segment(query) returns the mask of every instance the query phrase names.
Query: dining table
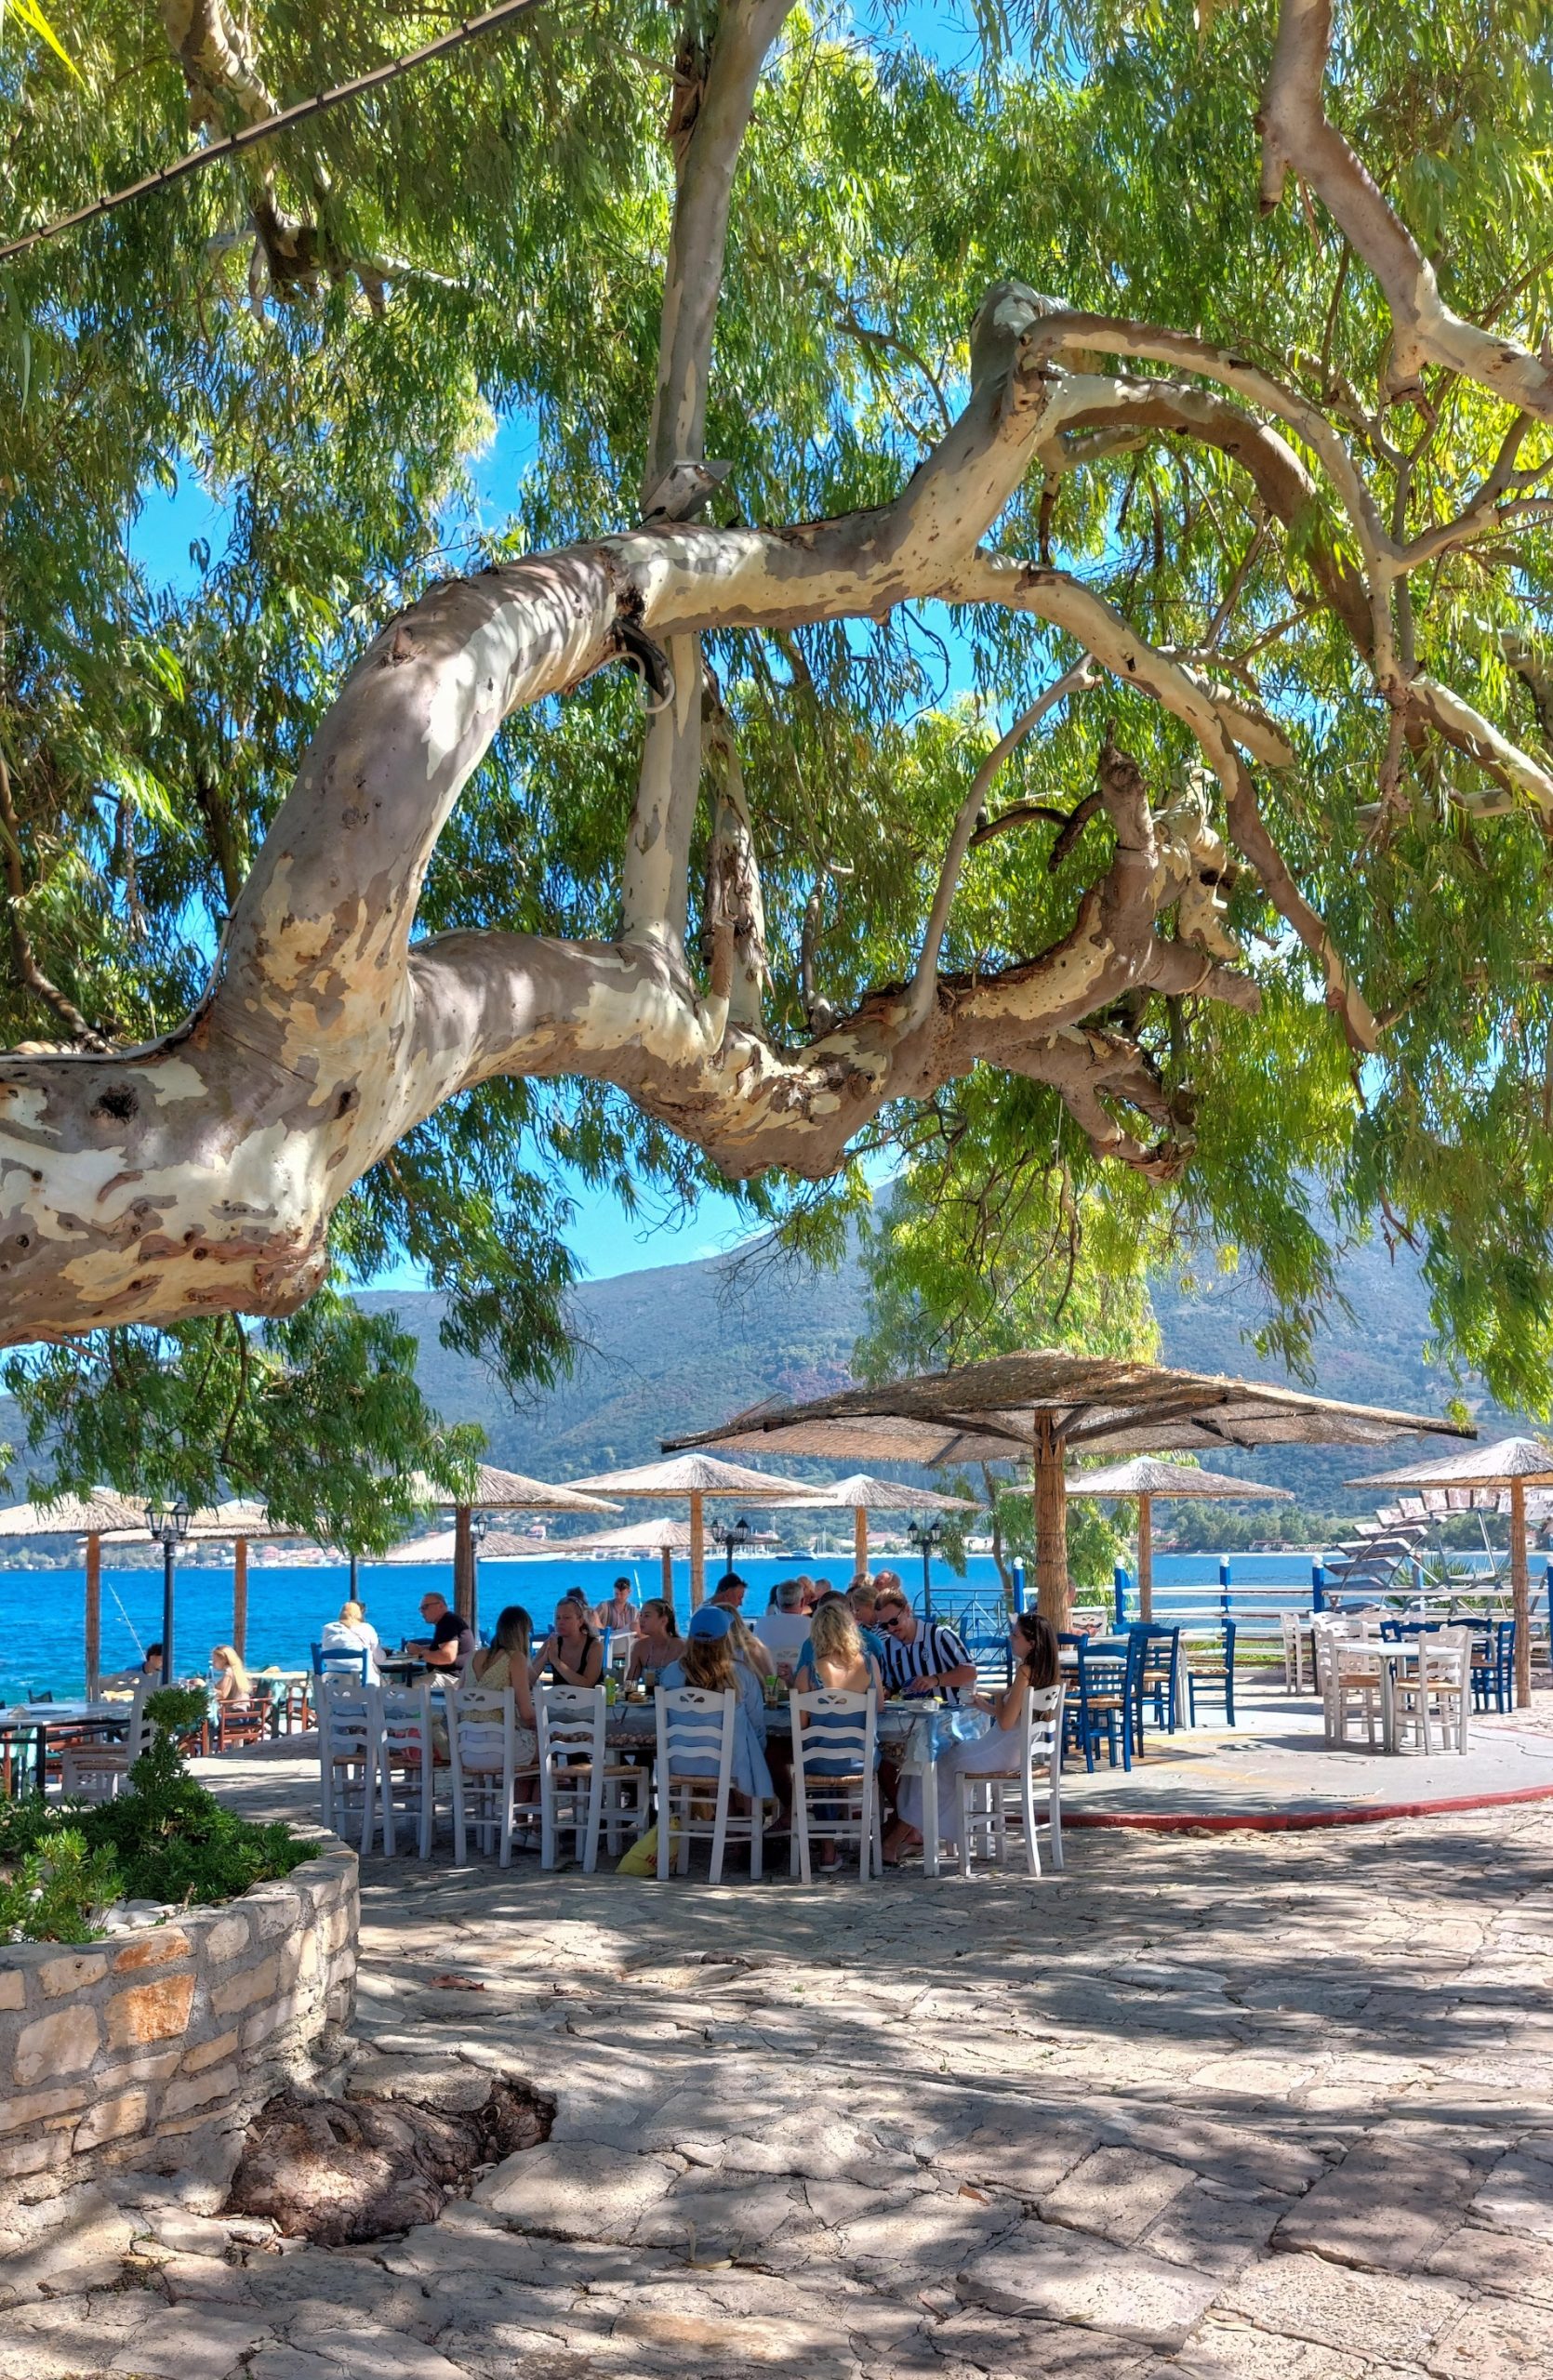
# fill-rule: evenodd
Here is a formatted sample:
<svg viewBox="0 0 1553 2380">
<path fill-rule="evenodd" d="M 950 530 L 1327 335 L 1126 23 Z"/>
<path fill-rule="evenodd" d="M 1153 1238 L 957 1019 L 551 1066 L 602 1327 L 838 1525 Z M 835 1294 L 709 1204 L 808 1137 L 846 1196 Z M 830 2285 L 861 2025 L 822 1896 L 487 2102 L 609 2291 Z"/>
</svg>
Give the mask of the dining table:
<svg viewBox="0 0 1553 2380">
<path fill-rule="evenodd" d="M 130 1709 L 129 1702 L 83 1699 L 22 1701 L 0 1710 L 0 1791 L 9 1799 L 17 1771 L 33 1767 L 34 1790 L 40 1794 L 45 1791 L 50 1733 L 109 1738 L 122 1737 L 127 1730 Z"/>
<path fill-rule="evenodd" d="M 1417 1664 L 1420 1646 L 1416 1637 L 1400 1642 L 1367 1638 L 1340 1640 L 1333 1648 L 1334 1658 L 1358 1653 L 1366 1664 L 1374 1660 L 1380 1672 L 1382 1753 L 1400 1754 L 1401 1748 L 1398 1740 L 1396 1703 L 1398 1673 L 1411 1664 Z"/>
<path fill-rule="evenodd" d="M 878 1711 L 878 1741 L 891 1753 L 899 1776 L 919 1778 L 923 1796 L 923 1853 L 924 1876 L 934 1878 L 939 1874 L 941 1840 L 937 1770 L 939 1761 L 954 1744 L 980 1739 L 991 1728 L 991 1716 L 985 1711 L 938 1702 L 936 1698 L 915 1701 L 903 1698 L 886 1701 Z"/>
</svg>

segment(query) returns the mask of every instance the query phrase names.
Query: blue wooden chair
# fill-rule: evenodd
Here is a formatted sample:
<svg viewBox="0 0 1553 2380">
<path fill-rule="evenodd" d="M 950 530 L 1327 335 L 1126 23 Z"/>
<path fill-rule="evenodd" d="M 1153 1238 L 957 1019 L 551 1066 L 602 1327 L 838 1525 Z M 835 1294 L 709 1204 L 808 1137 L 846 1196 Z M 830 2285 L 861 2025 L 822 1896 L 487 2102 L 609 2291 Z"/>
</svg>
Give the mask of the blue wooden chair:
<svg viewBox="0 0 1553 2380">
<path fill-rule="evenodd" d="M 1135 1728 L 1135 1745 L 1140 1757 L 1145 1750 L 1144 1729 L 1146 1713 L 1151 1707 L 1154 1726 L 1171 1733 L 1175 1732 L 1181 1633 L 1179 1627 L 1142 1621 L 1134 1623 L 1129 1632 L 1128 1666 L 1128 1705 Z"/>
<path fill-rule="evenodd" d="M 313 1675 L 330 1673 L 352 1673 L 364 1687 L 368 1684 L 368 1668 L 369 1655 L 366 1648 L 338 1647 L 326 1649 L 314 1643 L 311 1647 Z"/>
<path fill-rule="evenodd" d="M 1222 1642 L 1216 1659 L 1205 1647 L 1201 1653 L 1188 1656 L 1187 1673 L 1189 1726 L 1198 1726 L 1198 1701 L 1219 1704 L 1224 1710 L 1226 1726 L 1234 1727 L 1235 1656 L 1237 1622 L 1227 1617 L 1221 1623 Z M 1199 1659 L 1206 1664 L 1199 1669 Z"/>
<path fill-rule="evenodd" d="M 1485 1712 L 1492 1706 L 1499 1713 L 1514 1708 L 1514 1662 L 1516 1624 L 1513 1618 L 1491 1623 L 1485 1633 L 1473 1633 L 1470 1675 L 1474 1708 Z"/>
<path fill-rule="evenodd" d="M 1076 1685 L 1065 1702 L 1065 1736 L 1069 1744 L 1082 1754 L 1087 1771 L 1094 1773 L 1096 1753 L 1103 1737 L 1111 1767 L 1116 1766 L 1119 1724 L 1123 1766 L 1131 1768 L 1131 1728 L 1126 1723 L 1128 1672 L 1131 1655 L 1123 1657 L 1114 1650 L 1097 1654 L 1086 1634 L 1063 1633 L 1058 1643 L 1077 1655 Z"/>
</svg>

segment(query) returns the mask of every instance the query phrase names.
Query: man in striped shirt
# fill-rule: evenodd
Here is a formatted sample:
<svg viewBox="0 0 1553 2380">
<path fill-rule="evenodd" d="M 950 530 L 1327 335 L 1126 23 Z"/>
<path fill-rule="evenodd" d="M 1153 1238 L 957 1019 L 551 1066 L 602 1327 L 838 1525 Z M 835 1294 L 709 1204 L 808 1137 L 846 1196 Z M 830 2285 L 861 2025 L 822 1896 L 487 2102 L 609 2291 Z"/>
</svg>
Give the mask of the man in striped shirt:
<svg viewBox="0 0 1553 2380">
<path fill-rule="evenodd" d="M 954 1631 L 939 1623 L 921 1621 L 911 1610 L 898 1581 L 887 1585 L 880 1579 L 873 1623 L 883 1636 L 883 1676 L 887 1691 L 911 1697 L 938 1693 L 953 1698 L 976 1683 L 976 1669 L 964 1643 Z"/>
</svg>

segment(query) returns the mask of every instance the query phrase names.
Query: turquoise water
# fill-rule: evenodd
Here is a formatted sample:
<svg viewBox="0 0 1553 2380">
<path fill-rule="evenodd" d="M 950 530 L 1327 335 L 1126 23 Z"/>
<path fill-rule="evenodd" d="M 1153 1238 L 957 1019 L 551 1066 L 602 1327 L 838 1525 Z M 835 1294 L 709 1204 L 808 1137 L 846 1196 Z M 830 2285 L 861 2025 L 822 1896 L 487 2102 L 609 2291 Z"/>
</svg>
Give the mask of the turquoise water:
<svg viewBox="0 0 1553 2380">
<path fill-rule="evenodd" d="M 84 1570 L 0 1571 L 0 1701 L 16 1700 L 23 1690 L 70 1694 L 83 1688 Z M 252 1666 L 305 1667 L 323 1623 L 337 1613 L 350 1588 L 346 1566 L 270 1567 L 250 1561 L 248 1656 Z M 631 1575 L 638 1598 L 659 1592 L 659 1560 L 588 1561 L 555 1558 L 481 1563 L 479 1613 L 487 1630 L 505 1603 L 519 1603 L 542 1628 L 565 1587 L 581 1582 L 594 1601 L 604 1600 L 616 1575 Z M 104 1568 L 102 1575 L 102 1652 L 104 1671 L 130 1666 L 161 1628 L 161 1570 Z M 232 1571 L 189 1564 L 178 1572 L 176 1654 L 180 1673 L 206 1667 L 211 1647 L 232 1635 Z M 418 1602 L 430 1588 L 451 1595 L 451 1566 L 362 1564 L 359 1591 L 386 1646 L 420 1632 Z M 1306 1606 L 1310 1594 L 1310 1558 L 1301 1554 L 1234 1556 L 1232 1575 L 1237 1600 Z M 1193 1554 L 1155 1557 L 1156 1605 L 1209 1606 L 1219 1596 L 1217 1557 Z M 850 1557 L 745 1557 L 739 1567 L 750 1582 L 747 1610 L 764 1608 L 770 1583 L 801 1568 L 843 1587 L 852 1576 Z M 935 1609 L 951 1618 L 971 1597 L 989 1620 L 1000 1592 L 996 1567 L 989 1556 L 971 1556 L 963 1581 L 941 1568 L 935 1575 Z M 688 1606 L 688 1562 L 675 1564 L 676 1602 L 682 1617 Z M 920 1565 L 901 1559 L 896 1564 L 920 1602 Z M 709 1551 L 708 1576 L 716 1576 L 723 1563 Z"/>
</svg>

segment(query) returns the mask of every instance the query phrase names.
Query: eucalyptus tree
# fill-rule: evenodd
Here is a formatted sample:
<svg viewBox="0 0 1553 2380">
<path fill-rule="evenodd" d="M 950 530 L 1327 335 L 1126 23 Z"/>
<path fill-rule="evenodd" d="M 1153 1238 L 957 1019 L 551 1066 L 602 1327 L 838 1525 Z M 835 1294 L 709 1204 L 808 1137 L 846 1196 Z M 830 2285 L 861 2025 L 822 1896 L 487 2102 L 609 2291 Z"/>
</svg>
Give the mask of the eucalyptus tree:
<svg viewBox="0 0 1553 2380">
<path fill-rule="evenodd" d="M 599 9 L 558 0 L 518 32 L 18 262 L 4 293 L 15 403 L 6 424 L 4 745 L 13 1031 L 30 1038 L 0 1066 L 0 1334 L 14 1343 L 295 1312 L 329 1273 L 408 1250 L 450 1288 L 449 1331 L 521 1374 L 562 1355 L 554 1155 L 618 1183 L 732 1179 L 822 1236 L 884 1144 L 976 1161 L 969 1103 L 1002 1104 L 1079 1219 L 1108 1201 L 1206 1226 L 1262 1265 L 1296 1355 L 1332 1274 L 1307 1196 L 1422 1241 L 1445 1343 L 1516 1398 L 1546 1399 L 1553 1084 L 1545 887 L 1553 694 L 1543 654 L 1553 390 L 1546 325 L 1547 30 L 1524 0 L 1333 12 L 1330 4 L 983 7 L 963 69 L 916 49 L 903 10 L 812 17 L 777 0 Z M 207 130 L 257 118 L 402 38 L 381 13 L 163 0 L 164 46 L 120 0 L 54 20 L 82 74 L 30 58 L 8 155 L 12 205 L 39 219 L 175 146 L 180 112 Z M 230 539 L 187 596 L 147 588 L 123 530 L 150 477 L 194 465 L 229 501 Z M 458 526 L 471 458 L 494 412 L 524 426 L 534 454 L 500 525 Z M 38 1360 L 66 1410 L 73 1348 Z"/>
</svg>

